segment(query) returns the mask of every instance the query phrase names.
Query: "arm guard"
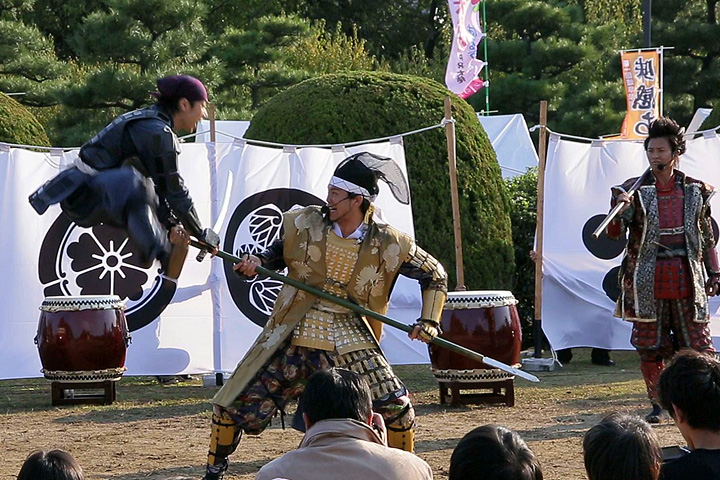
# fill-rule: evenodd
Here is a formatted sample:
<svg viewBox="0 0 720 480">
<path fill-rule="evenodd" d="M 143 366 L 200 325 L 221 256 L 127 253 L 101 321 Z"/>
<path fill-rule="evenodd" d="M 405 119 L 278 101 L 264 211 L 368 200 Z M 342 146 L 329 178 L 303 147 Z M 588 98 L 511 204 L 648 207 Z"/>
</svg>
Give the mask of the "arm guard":
<svg viewBox="0 0 720 480">
<path fill-rule="evenodd" d="M 263 267 L 276 271 L 286 268 L 283 252 L 283 238 L 279 238 L 274 241 L 271 244 L 265 251 L 257 255 L 260 259 Z"/>
<path fill-rule="evenodd" d="M 197 238 L 201 238 L 202 228 L 191 198 L 182 178 L 177 170 L 177 160 L 179 153 L 179 145 L 176 137 L 169 126 L 159 119 L 150 119 L 133 122 L 128 129 L 139 158 L 153 180 L 158 196 L 165 200 L 173 213 L 189 233 Z"/>
<path fill-rule="evenodd" d="M 400 274 L 418 280 L 423 292 L 422 296 L 423 302 L 421 314 L 421 319 L 434 321 L 435 323 L 439 322 L 447 295 L 447 275 L 442 265 L 433 257 L 419 247 L 413 244 L 407 257 L 400 268 Z"/>
<path fill-rule="evenodd" d="M 625 236 L 625 233 L 627 226 L 633 218 L 635 205 L 635 199 L 630 203 L 629 208 L 614 218 L 608 225 L 606 229 L 606 234 L 610 239 L 615 240 Z M 617 203 L 617 196 L 621 193 L 625 193 L 625 190 L 621 187 L 613 187 L 611 190 L 612 194 L 611 201 L 611 211 Z"/>
<path fill-rule="evenodd" d="M 421 338 L 428 342 L 432 342 L 439 334 L 442 334 L 440 323 L 436 321 L 422 318 L 419 318 L 412 326 L 413 328 L 419 325 L 420 329 L 419 334 Z"/>
</svg>

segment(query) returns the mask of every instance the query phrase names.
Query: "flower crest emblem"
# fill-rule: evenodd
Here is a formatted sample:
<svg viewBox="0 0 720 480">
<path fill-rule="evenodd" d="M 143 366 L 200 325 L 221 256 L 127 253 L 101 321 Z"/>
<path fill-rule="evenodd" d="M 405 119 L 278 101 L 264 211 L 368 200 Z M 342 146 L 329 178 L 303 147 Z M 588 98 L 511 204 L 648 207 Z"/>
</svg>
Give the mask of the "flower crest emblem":
<svg viewBox="0 0 720 480">
<path fill-rule="evenodd" d="M 312 245 L 307 248 L 307 252 L 308 256 L 312 262 L 317 262 L 321 259 L 322 255 L 321 251 L 319 247 L 315 245 Z"/>
<path fill-rule="evenodd" d="M 383 253 L 383 259 L 385 263 L 385 270 L 388 272 L 395 270 L 399 262 L 400 247 L 397 243 L 393 243 L 387 247 Z"/>
<path fill-rule="evenodd" d="M 369 290 L 371 294 L 377 294 L 381 292 L 384 285 L 384 278 L 381 273 L 373 266 L 366 266 L 358 272 L 357 282 L 355 289 L 358 295 L 362 295 Z"/>
<path fill-rule="evenodd" d="M 298 234 L 302 230 L 308 230 L 310 237 L 313 242 L 317 242 L 323 240 L 323 231 L 325 224 L 321 215 L 317 211 L 311 210 L 307 210 L 297 216 L 294 222 L 295 225 L 298 230 Z"/>
<path fill-rule="evenodd" d="M 307 264 L 299 261 L 291 261 L 292 268 L 296 273 L 298 277 L 302 279 L 306 279 L 311 274 L 312 270 Z"/>
</svg>

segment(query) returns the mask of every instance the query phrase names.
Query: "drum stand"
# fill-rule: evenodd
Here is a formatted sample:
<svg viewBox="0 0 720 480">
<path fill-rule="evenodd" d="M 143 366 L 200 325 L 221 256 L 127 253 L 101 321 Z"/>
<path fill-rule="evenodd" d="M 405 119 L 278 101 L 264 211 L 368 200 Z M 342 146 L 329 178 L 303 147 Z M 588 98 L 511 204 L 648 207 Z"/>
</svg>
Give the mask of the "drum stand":
<svg viewBox="0 0 720 480">
<path fill-rule="evenodd" d="M 86 404 L 101 405 L 111 405 L 116 399 L 116 381 L 107 380 L 92 382 L 61 382 L 51 381 L 52 403 L 53 406 Z"/>
<path fill-rule="evenodd" d="M 504 404 L 509 407 L 513 407 L 515 403 L 514 390 L 514 378 L 504 380 L 487 382 L 459 382 L 453 381 L 447 382 L 439 381 L 440 397 L 440 403 L 445 404 L 449 403 L 452 406 L 457 406 L 471 404 Z M 492 390 L 491 392 L 477 393 L 469 393 L 461 394 L 460 389 L 465 390 Z M 504 388 L 505 393 L 501 393 Z"/>
</svg>

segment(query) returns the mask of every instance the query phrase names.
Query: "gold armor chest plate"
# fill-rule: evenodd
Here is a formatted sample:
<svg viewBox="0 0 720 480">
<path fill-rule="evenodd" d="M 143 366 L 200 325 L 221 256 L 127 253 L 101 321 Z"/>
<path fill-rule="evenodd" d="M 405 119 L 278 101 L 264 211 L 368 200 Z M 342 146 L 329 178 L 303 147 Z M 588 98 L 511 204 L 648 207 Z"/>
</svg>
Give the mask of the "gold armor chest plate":
<svg viewBox="0 0 720 480">
<path fill-rule="evenodd" d="M 368 348 L 376 348 L 378 345 L 364 321 L 351 311 L 325 300 L 318 299 L 293 332 L 292 344 L 329 351 L 335 350 L 341 354 Z M 332 230 L 327 234 L 326 249 L 326 280 L 323 290 L 344 299 L 348 298 L 347 287 L 358 259 L 360 244 L 357 239 L 347 239 L 339 237 Z"/>
</svg>

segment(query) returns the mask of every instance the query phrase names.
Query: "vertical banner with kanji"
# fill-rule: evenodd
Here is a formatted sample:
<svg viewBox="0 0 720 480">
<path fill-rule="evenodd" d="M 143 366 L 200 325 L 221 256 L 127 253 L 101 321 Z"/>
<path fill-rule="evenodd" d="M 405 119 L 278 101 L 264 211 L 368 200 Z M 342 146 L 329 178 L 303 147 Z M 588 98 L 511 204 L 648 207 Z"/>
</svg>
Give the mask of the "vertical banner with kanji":
<svg viewBox="0 0 720 480">
<path fill-rule="evenodd" d="M 621 51 L 621 60 L 623 80 L 626 94 L 627 110 L 625 118 L 622 125 L 620 138 L 627 139 L 644 139 L 647 135 L 650 122 L 660 116 L 662 100 L 661 63 L 661 49 L 652 50 L 628 51 Z"/>
<path fill-rule="evenodd" d="M 481 0 L 448 0 L 454 29 L 452 47 L 447 67 L 445 80 L 447 88 L 464 99 L 476 93 L 487 84 L 480 76 L 482 69 L 486 66 L 485 62 L 477 58 L 478 45 L 484 37 L 479 21 L 479 9 Z"/>
</svg>

